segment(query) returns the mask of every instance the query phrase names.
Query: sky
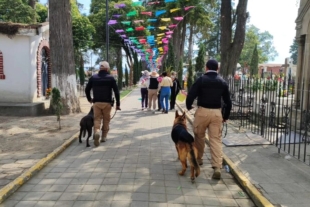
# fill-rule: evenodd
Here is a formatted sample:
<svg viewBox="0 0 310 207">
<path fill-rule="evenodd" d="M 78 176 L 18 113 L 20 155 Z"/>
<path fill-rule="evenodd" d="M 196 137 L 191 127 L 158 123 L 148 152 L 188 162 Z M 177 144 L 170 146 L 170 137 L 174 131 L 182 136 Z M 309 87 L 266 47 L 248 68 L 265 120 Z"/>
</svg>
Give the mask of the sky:
<svg viewBox="0 0 310 207">
<path fill-rule="evenodd" d="M 260 29 L 261 32 L 267 31 L 274 37 L 273 42 L 278 55 L 273 61 L 268 61 L 268 63 L 284 63 L 286 57 L 290 57 L 289 49 L 293 42 L 294 38 L 296 34 L 295 25 L 295 21 L 297 17 L 299 4 L 299 0 L 248 0 L 248 9 L 247 9 L 250 14 L 250 19 L 249 24 L 253 24 L 255 26 Z M 84 12 L 88 14 L 91 0 L 77 0 L 82 4 L 84 4 Z M 40 0 L 41 3 L 46 3 L 48 0 Z M 93 63 L 95 60 L 93 56 L 93 58 Z M 238 0 L 236 0 L 237 5 Z"/>
</svg>

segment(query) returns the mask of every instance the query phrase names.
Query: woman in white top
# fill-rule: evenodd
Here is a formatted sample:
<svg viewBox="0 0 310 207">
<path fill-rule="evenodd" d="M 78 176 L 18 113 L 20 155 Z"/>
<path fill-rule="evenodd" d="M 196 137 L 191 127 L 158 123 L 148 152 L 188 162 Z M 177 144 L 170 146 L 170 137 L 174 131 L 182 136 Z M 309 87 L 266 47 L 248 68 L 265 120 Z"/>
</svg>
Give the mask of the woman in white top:
<svg viewBox="0 0 310 207">
<path fill-rule="evenodd" d="M 142 110 L 146 109 L 148 106 L 148 90 L 147 86 L 149 79 L 149 71 L 146 70 L 142 72 L 142 77 L 140 78 L 141 94 L 141 98 Z"/>
<path fill-rule="evenodd" d="M 168 105 L 169 99 L 171 92 L 171 88 L 173 85 L 171 78 L 167 76 L 167 72 L 163 72 L 162 75 L 163 76 L 162 80 L 160 84 L 160 92 L 161 90 L 160 96 L 160 100 L 161 106 L 163 110 L 162 112 L 167 114 L 169 109 Z"/>
</svg>

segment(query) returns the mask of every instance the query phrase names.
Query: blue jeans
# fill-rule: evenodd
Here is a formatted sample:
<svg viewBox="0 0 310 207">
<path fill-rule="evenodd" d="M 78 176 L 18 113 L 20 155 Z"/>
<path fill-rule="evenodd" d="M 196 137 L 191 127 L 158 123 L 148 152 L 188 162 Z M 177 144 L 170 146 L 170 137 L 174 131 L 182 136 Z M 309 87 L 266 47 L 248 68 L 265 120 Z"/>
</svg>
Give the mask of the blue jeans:
<svg viewBox="0 0 310 207">
<path fill-rule="evenodd" d="M 162 87 L 161 90 L 160 95 L 160 99 L 161 107 L 164 111 L 168 111 L 169 110 L 168 105 L 169 97 L 171 93 L 171 88 L 169 87 Z M 164 98 L 165 100 L 165 105 L 164 102 Z"/>
</svg>

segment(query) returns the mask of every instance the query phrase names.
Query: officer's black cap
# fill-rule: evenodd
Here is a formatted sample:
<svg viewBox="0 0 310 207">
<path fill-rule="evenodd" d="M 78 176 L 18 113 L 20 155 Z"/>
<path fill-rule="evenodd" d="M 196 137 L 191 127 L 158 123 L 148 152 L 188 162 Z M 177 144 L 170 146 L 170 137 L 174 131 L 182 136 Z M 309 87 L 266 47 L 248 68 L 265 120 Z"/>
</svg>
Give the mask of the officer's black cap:
<svg viewBox="0 0 310 207">
<path fill-rule="evenodd" d="M 206 67 L 210 70 L 214 70 L 214 71 L 218 70 L 218 62 L 215 60 L 208 60 L 206 64 Z"/>
</svg>

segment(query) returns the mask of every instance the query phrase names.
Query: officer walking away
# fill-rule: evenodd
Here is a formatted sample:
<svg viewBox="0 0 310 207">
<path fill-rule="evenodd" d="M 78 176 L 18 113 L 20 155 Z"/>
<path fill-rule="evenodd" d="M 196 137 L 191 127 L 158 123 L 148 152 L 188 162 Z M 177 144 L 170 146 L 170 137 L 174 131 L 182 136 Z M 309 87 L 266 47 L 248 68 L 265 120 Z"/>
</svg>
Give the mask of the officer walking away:
<svg viewBox="0 0 310 207">
<path fill-rule="evenodd" d="M 110 114 L 113 103 L 112 96 L 112 89 L 113 89 L 116 101 L 116 110 L 120 110 L 120 96 L 117 84 L 113 76 L 112 76 L 107 72 L 110 68 L 109 63 L 105 61 L 99 63 L 100 69 L 99 73 L 94 75 L 90 78 L 85 90 L 86 95 L 88 102 L 93 103 L 94 117 L 94 130 L 95 134 L 94 139 L 94 145 L 99 147 L 100 131 L 101 118 L 103 123 L 102 128 L 102 133 L 101 142 L 105 142 L 106 140 L 109 129 L 110 118 Z M 91 88 L 93 91 L 93 98 L 91 98 L 90 94 Z"/>
<path fill-rule="evenodd" d="M 221 131 L 222 127 L 222 123 L 227 121 L 229 117 L 232 106 L 228 85 L 218 74 L 218 62 L 214 60 L 209 60 L 206 65 L 206 73 L 202 76 L 198 78 L 191 88 L 187 96 L 186 103 L 187 110 L 191 110 L 194 99 L 198 96 L 198 108 L 195 113 L 194 124 L 193 122 L 194 129 L 195 141 L 198 151 L 198 162 L 201 166 L 203 163 L 202 159 L 205 146 L 205 132 L 207 128 L 210 142 L 211 164 L 214 171 L 212 179 L 221 179 L 222 157 L 222 135 Z M 222 98 L 226 105 L 224 114 L 222 116 L 221 108 Z"/>
</svg>

